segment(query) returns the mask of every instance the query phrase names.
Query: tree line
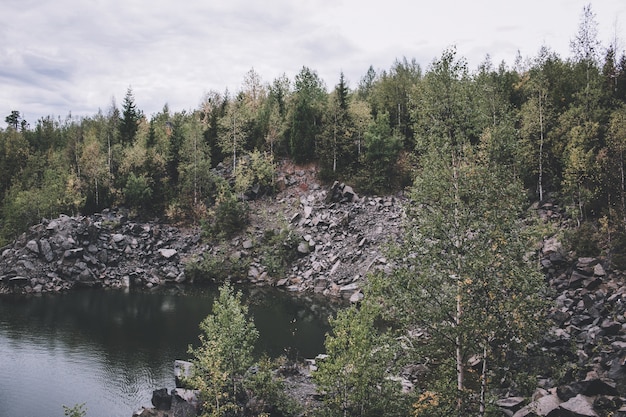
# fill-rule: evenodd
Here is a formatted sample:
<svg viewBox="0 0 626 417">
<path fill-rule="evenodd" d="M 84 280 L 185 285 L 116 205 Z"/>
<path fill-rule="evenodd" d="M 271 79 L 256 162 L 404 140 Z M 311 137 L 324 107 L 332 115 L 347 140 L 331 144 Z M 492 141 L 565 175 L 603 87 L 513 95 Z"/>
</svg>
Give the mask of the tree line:
<svg viewBox="0 0 626 417">
<path fill-rule="evenodd" d="M 494 65 L 488 57 L 472 72 L 454 48 L 446 50 L 424 70 L 415 60 L 397 59 L 389 69 L 375 70 L 372 66 L 352 89 L 342 73 L 333 89 L 328 89 L 315 70 L 304 66 L 292 81 L 284 75 L 265 83 L 253 69 L 246 74 L 237 93 L 210 91 L 195 110 L 171 112 L 166 104 L 160 112 L 148 116 L 139 109 L 130 86 L 120 108 L 115 101 L 92 117 L 43 117 L 32 126 L 13 110 L 6 118 L 7 127 L 0 131 L 0 199 L 2 240 L 10 239 L 34 221 L 62 213 L 93 212 L 112 205 L 125 205 L 153 213 L 186 218 L 200 218 L 225 189 L 209 170 L 220 164 L 235 171 L 253 153 L 271 166 L 276 159 L 287 157 L 298 163 L 317 162 L 321 179 L 349 181 L 363 193 L 383 193 L 409 186 L 433 137 L 445 135 L 455 142 L 462 135 L 472 147 L 481 148 L 489 160 L 507 167 L 512 178 L 521 179 L 531 198 L 543 201 L 557 197 L 579 225 L 590 219 L 602 220 L 602 236 L 616 244 L 626 219 L 626 189 L 623 157 L 626 140 L 626 58 L 615 42 L 605 47 L 597 40 L 597 23 L 590 7 L 585 8 L 578 31 L 572 39 L 572 57 L 563 58 L 545 46 L 534 57 L 516 60 L 513 66 Z"/>
</svg>

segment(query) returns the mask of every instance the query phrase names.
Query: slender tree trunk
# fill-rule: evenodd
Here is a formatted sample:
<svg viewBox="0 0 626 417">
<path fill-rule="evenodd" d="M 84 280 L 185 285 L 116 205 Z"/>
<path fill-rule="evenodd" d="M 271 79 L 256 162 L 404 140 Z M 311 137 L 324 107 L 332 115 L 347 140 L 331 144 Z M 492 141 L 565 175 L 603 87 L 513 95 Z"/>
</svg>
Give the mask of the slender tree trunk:
<svg viewBox="0 0 626 417">
<path fill-rule="evenodd" d="M 543 157 L 544 137 L 543 116 L 542 97 L 542 93 L 539 96 L 539 110 L 540 132 L 540 139 L 539 162 L 538 186 L 539 190 L 539 200 L 543 202 Z"/>
<path fill-rule="evenodd" d="M 624 185 L 624 147 L 620 145 L 619 154 L 619 170 L 621 182 L 620 194 L 622 202 L 622 217 L 625 224 L 626 222 L 626 188 Z"/>
<path fill-rule="evenodd" d="M 337 114 L 335 113 L 333 132 L 333 173 L 337 172 L 336 171 L 337 159 Z"/>
<path fill-rule="evenodd" d="M 457 156 L 455 155 L 455 151 L 453 148 L 452 153 L 453 182 L 455 206 L 454 211 L 454 220 L 455 240 L 454 244 L 457 250 L 456 257 L 456 275 L 457 285 L 456 302 L 455 325 L 457 329 L 455 340 L 455 347 L 457 382 L 457 413 L 459 417 L 462 415 L 462 408 L 464 385 L 464 374 L 463 357 L 462 340 L 458 330 L 461 324 L 463 311 L 462 304 L 462 261 L 459 253 L 462 243 L 462 239 L 459 221 L 459 207 L 460 203 L 459 186 L 459 177 Z"/>
<path fill-rule="evenodd" d="M 94 180 L 95 184 L 95 198 L 96 208 L 99 208 L 99 196 L 98 181 L 98 177 L 96 176 Z"/>
<path fill-rule="evenodd" d="M 234 175 L 236 167 L 236 126 L 235 128 L 236 118 L 234 111 L 233 113 L 233 175 Z"/>
<path fill-rule="evenodd" d="M 194 139 L 194 209 L 197 205 L 197 190 L 198 186 L 197 175 L 197 132 L 197 126 L 195 126 Z"/>
<path fill-rule="evenodd" d="M 112 169 L 111 164 L 112 156 L 111 141 L 110 134 L 111 133 L 107 134 L 108 158 L 108 162 L 107 160 L 108 165 L 108 169 L 109 177 L 111 177 L 112 173 Z"/>
<path fill-rule="evenodd" d="M 480 403 L 479 410 L 479 416 L 483 417 L 485 415 L 486 407 L 486 403 L 485 398 L 487 386 L 487 340 L 483 347 L 483 359 L 481 377 Z"/>
</svg>

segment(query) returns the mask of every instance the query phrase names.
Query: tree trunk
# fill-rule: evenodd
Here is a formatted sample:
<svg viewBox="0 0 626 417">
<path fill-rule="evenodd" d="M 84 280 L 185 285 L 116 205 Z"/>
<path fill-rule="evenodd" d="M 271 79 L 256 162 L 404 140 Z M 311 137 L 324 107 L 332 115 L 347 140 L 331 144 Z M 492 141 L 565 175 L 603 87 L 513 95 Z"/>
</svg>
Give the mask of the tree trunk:
<svg viewBox="0 0 626 417">
<path fill-rule="evenodd" d="M 538 185 L 539 191 L 539 200 L 543 202 L 543 155 L 544 139 L 543 116 L 542 97 L 542 93 L 539 96 L 539 108 L 540 130 L 540 139 L 539 162 Z"/>
<path fill-rule="evenodd" d="M 236 166 L 236 126 L 235 128 L 236 120 L 234 112 L 233 114 L 233 175 L 234 177 Z"/>
<path fill-rule="evenodd" d="M 481 377 L 480 401 L 479 412 L 479 416 L 483 417 L 485 415 L 486 407 L 485 397 L 486 393 L 487 385 L 487 342 L 484 343 L 483 350 L 483 359 Z"/>
<path fill-rule="evenodd" d="M 453 182 L 455 206 L 454 211 L 454 228 L 456 235 L 454 244 L 457 250 L 456 259 L 456 273 L 457 287 L 456 302 L 455 325 L 457 328 L 457 334 L 455 340 L 456 371 L 457 375 L 457 413 L 459 417 L 462 415 L 462 397 L 464 389 L 464 369 L 463 362 L 462 341 L 458 329 L 460 327 L 462 315 L 462 263 L 461 256 L 458 252 L 462 244 L 462 239 L 459 221 L 459 208 L 460 204 L 459 185 L 459 174 L 457 164 L 457 156 L 453 148 L 452 152 Z"/>
</svg>

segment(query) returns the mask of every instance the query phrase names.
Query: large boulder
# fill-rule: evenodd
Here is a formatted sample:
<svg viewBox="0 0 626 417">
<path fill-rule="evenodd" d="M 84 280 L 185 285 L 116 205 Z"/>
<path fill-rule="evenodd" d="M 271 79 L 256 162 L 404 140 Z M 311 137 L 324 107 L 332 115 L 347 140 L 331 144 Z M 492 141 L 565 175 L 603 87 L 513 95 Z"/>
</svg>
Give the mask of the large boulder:
<svg viewBox="0 0 626 417">
<path fill-rule="evenodd" d="M 172 403 L 172 395 L 168 393 L 167 388 L 162 388 L 153 391 L 153 395 L 151 401 L 156 410 L 170 410 Z"/>
</svg>

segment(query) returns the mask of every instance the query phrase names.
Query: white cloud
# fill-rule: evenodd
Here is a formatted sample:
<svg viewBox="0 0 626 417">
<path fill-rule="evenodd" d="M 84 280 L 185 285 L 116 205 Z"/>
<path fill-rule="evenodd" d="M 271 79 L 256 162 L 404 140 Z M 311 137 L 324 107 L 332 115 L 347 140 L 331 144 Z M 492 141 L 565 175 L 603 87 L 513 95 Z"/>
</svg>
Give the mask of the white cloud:
<svg viewBox="0 0 626 417">
<path fill-rule="evenodd" d="M 415 58 L 424 68 L 447 47 L 456 45 L 459 54 L 467 58 L 472 69 L 489 54 L 496 65 L 503 59 L 511 65 L 518 50 L 526 57 L 534 56 L 544 43 L 564 57 L 569 56 L 569 40 L 575 34 L 585 0 L 551 1 L 530 0 L 524 3 L 489 0 L 462 2 L 447 0 L 429 1 L 388 0 L 374 4 L 353 0 L 279 0 L 269 3 L 249 0 L 207 1 L 131 0 L 58 0 L 52 3 L 33 0 L 5 0 L 3 6 L 9 12 L 0 17 L 0 115 L 16 109 L 24 113 L 31 123 L 46 115 L 64 116 L 69 112 L 80 115 L 93 115 L 101 108 L 107 108 L 113 95 L 120 104 L 128 86 L 132 86 L 138 106 L 148 114 L 160 111 L 166 102 L 175 111 L 197 107 L 204 93 L 210 90 L 238 90 L 246 72 L 253 67 L 266 83 L 285 72 L 292 80 L 304 65 L 316 71 L 331 89 L 342 70 L 353 88 L 371 64 L 376 69 L 386 69 L 401 57 Z M 626 17 L 626 4 L 621 0 L 597 0 L 591 5 L 600 23 L 600 39 L 605 45 L 614 34 L 614 22 Z"/>
</svg>

